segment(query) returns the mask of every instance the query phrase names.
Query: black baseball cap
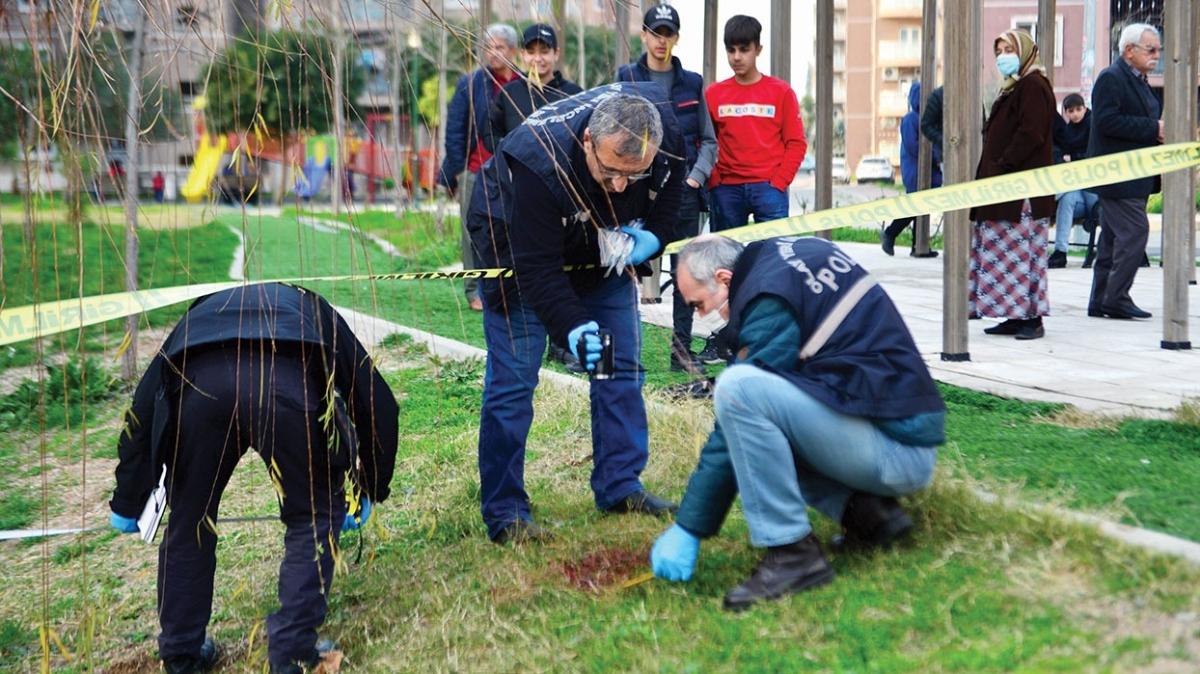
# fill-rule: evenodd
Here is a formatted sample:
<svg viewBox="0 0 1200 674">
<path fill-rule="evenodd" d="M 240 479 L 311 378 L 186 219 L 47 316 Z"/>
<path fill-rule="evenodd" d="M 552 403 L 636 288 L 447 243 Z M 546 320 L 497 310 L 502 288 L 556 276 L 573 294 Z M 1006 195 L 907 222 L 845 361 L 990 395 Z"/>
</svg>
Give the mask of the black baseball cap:
<svg viewBox="0 0 1200 674">
<path fill-rule="evenodd" d="M 679 15 L 675 8 L 668 4 L 662 4 L 650 8 L 645 14 L 643 24 L 646 30 L 653 32 L 660 27 L 669 27 L 673 32 L 678 33 L 681 25 Z"/>
<path fill-rule="evenodd" d="M 526 48 L 533 42 L 540 41 L 546 44 L 550 49 L 558 49 L 556 34 L 554 30 L 550 25 L 543 23 L 536 23 L 526 28 L 523 34 L 522 46 Z"/>
</svg>

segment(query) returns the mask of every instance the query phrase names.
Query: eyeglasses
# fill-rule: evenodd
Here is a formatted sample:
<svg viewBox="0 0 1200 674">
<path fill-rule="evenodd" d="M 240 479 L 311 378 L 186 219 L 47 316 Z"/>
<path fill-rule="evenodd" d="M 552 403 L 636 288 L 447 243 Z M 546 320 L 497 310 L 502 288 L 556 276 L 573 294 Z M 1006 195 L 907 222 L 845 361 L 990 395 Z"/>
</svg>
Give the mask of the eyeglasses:
<svg viewBox="0 0 1200 674">
<path fill-rule="evenodd" d="M 607 180 L 613 180 L 623 178 L 631 184 L 650 177 L 652 175 L 648 172 L 634 173 L 627 173 L 608 167 L 601 162 L 596 152 L 594 143 L 590 143 L 592 155 L 598 167 L 601 177 Z"/>
<path fill-rule="evenodd" d="M 1156 46 L 1148 47 L 1138 43 L 1134 43 L 1133 45 L 1141 49 L 1151 55 L 1153 55 L 1161 53 L 1163 49 L 1161 46 Z"/>
</svg>

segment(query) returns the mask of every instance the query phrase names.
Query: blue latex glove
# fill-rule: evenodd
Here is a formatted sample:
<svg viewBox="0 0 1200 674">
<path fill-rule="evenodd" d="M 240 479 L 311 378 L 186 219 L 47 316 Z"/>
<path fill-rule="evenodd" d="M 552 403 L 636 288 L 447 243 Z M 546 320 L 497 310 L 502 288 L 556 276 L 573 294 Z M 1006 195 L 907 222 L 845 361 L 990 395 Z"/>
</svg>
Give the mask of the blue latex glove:
<svg viewBox="0 0 1200 674">
<path fill-rule="evenodd" d="M 650 232 L 643 229 L 627 226 L 622 226 L 620 230 L 634 239 L 634 246 L 628 260 L 630 265 L 638 265 L 646 261 L 658 251 L 661 245 L 657 236 Z"/>
<path fill-rule="evenodd" d="M 596 362 L 600 361 L 602 348 L 599 334 L 600 326 L 594 321 L 590 321 L 573 328 L 568 335 L 568 345 L 571 351 L 581 363 L 583 363 L 588 371 L 594 370 Z M 585 337 L 585 354 L 578 353 L 578 343 L 581 336 Z"/>
<path fill-rule="evenodd" d="M 690 580 L 694 571 L 699 552 L 700 540 L 676 524 L 664 532 L 656 541 L 651 551 L 650 560 L 654 575 L 667 581 L 684 582 Z"/>
<path fill-rule="evenodd" d="M 359 511 L 354 515 L 346 513 L 342 527 L 342 531 L 358 530 L 368 522 L 372 511 L 372 503 L 368 497 L 364 496 L 361 499 Z"/>
<path fill-rule="evenodd" d="M 121 533 L 138 533 L 139 529 L 136 519 L 124 517 L 114 512 L 110 517 L 110 526 Z"/>
</svg>

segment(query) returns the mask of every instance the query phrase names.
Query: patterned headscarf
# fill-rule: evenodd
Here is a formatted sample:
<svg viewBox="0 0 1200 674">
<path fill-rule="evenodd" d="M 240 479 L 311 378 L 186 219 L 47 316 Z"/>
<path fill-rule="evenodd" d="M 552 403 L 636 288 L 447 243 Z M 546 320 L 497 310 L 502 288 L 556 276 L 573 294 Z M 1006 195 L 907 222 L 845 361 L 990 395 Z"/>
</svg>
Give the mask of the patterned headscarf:
<svg viewBox="0 0 1200 674">
<path fill-rule="evenodd" d="M 1015 29 L 1006 31 L 996 38 L 993 44 L 995 50 L 1002 41 L 1014 48 L 1020 63 L 1017 73 L 1004 79 L 1000 86 L 1002 96 L 1008 93 L 1021 77 L 1025 77 L 1035 72 L 1045 75 L 1046 72 L 1039 59 L 1039 51 L 1035 41 L 1030 34 L 1024 31 Z"/>
</svg>

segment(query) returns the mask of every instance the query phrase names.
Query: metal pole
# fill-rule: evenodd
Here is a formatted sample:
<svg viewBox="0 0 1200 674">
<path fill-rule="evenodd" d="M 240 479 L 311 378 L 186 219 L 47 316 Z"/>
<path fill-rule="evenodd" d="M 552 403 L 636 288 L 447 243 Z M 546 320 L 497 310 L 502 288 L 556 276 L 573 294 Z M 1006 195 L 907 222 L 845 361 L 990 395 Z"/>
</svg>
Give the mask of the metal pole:
<svg viewBox="0 0 1200 674">
<path fill-rule="evenodd" d="M 920 111 L 925 110 L 929 96 L 937 84 L 936 68 L 937 24 L 937 0 L 923 0 L 922 49 Z M 932 143 L 920 132 L 918 123 L 919 150 L 918 159 L 918 190 L 928 190 L 932 184 L 932 168 L 933 160 Z M 937 255 L 930 248 L 930 219 L 928 215 L 918 217 L 913 226 L 913 245 L 911 254 L 915 257 L 932 257 Z"/>
<path fill-rule="evenodd" d="M 1036 40 L 1042 63 L 1045 68 L 1047 77 L 1053 85 L 1054 77 L 1054 59 L 1056 44 L 1056 0 L 1039 0 L 1038 13 L 1037 33 Z"/>
<path fill-rule="evenodd" d="M 1195 261 L 1194 249 L 1188 248 L 1195 225 L 1194 187 L 1190 171 L 1177 171 L 1163 175 L 1163 235 L 1162 256 L 1164 271 L 1164 307 L 1162 348 L 1172 350 L 1191 349 L 1188 330 L 1188 284 Z M 1185 0 L 1166 3 L 1163 16 L 1164 110 L 1164 135 L 1166 143 L 1192 141 L 1195 129 L 1196 100 L 1195 47 L 1193 41 L 1193 14 L 1196 10 L 1192 2 Z"/>
<path fill-rule="evenodd" d="M 772 0 L 771 9 L 770 47 L 771 51 L 771 74 L 775 77 L 790 83 L 790 76 L 791 54 L 789 37 L 791 32 L 791 0 Z"/>
<path fill-rule="evenodd" d="M 954 56 L 946 59 L 946 75 L 944 102 L 944 155 L 946 184 L 963 183 L 972 179 L 980 129 L 980 85 L 981 75 L 980 30 L 981 0 L 961 0 L 945 4 L 945 53 Z M 972 224 L 965 209 L 946 212 L 944 232 L 943 313 L 943 345 L 941 359 L 947 361 L 969 361 L 967 324 L 968 272 Z"/>
<path fill-rule="evenodd" d="M 815 210 L 823 210 L 832 208 L 833 106 L 834 0 L 816 0 L 816 46 L 815 59 L 816 73 L 815 102 L 815 139 L 810 151 L 816 151 L 815 168 Z M 831 239 L 831 232 L 823 231 L 816 234 L 822 238 Z"/>
<path fill-rule="evenodd" d="M 704 33 L 703 62 L 703 78 L 706 85 L 710 85 L 716 81 L 716 66 L 718 35 L 718 0 L 705 0 L 703 29 Z"/>
</svg>

